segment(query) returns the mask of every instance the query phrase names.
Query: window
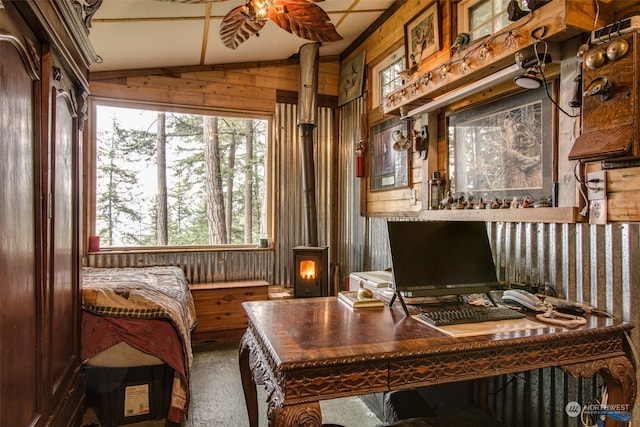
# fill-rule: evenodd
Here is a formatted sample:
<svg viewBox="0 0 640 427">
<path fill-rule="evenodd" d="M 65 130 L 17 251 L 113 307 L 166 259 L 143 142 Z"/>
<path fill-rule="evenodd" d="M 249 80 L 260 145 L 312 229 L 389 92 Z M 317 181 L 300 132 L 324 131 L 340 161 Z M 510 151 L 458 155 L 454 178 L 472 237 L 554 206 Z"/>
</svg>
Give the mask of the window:
<svg viewBox="0 0 640 427">
<path fill-rule="evenodd" d="M 374 97 L 372 101 L 374 106 L 380 105 L 384 102 L 384 98 L 405 83 L 401 74 L 405 67 L 404 54 L 404 48 L 401 47 L 383 60 L 373 68 L 372 77 L 372 92 Z"/>
<path fill-rule="evenodd" d="M 507 9 L 510 0 L 462 0 L 458 5 L 459 26 L 458 33 L 465 32 L 470 35 L 471 40 L 477 40 L 481 38 L 495 33 L 511 24 L 508 18 Z M 521 9 L 528 11 L 526 0 L 518 0 L 518 4 Z"/>
<path fill-rule="evenodd" d="M 264 118 L 215 116 L 104 105 L 96 105 L 96 164 L 95 229 L 104 247 L 139 246 L 242 244 L 256 244 L 265 231 L 265 165 L 268 121 Z"/>
</svg>

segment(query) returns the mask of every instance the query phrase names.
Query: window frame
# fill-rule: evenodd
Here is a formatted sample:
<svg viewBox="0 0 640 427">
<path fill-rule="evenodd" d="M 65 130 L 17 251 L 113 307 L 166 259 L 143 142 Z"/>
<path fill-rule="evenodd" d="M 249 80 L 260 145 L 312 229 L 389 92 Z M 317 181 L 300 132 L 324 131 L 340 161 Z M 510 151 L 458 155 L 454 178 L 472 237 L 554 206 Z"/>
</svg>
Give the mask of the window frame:
<svg viewBox="0 0 640 427">
<path fill-rule="evenodd" d="M 380 91 L 382 88 L 381 86 L 380 75 L 383 71 L 390 67 L 399 60 L 402 60 L 403 66 L 405 62 L 405 50 L 404 45 L 400 45 L 397 49 L 393 49 L 393 51 L 371 68 L 371 97 L 372 107 L 375 108 L 382 106 L 384 102 L 384 99 L 381 95 Z"/>
<path fill-rule="evenodd" d="M 457 4 L 457 29 L 456 33 L 470 33 L 470 9 L 482 2 L 487 1 L 491 2 L 492 17 L 491 21 L 492 33 L 496 33 L 502 29 L 495 30 L 495 23 L 498 16 L 493 13 L 495 0 L 460 0 Z M 479 38 L 472 38 L 472 41 L 487 37 L 486 35 Z M 524 5 L 520 4 L 520 7 L 525 7 Z M 522 1 L 518 2 L 522 4 Z"/>
<path fill-rule="evenodd" d="M 150 110 L 160 112 L 202 115 L 213 115 L 238 118 L 263 120 L 267 122 L 266 136 L 265 163 L 264 203 L 265 207 L 264 218 L 264 235 L 274 236 L 274 200 L 272 187 L 273 179 L 273 169 L 269 160 L 272 156 L 273 144 L 273 114 L 245 111 L 218 109 L 211 109 L 178 105 L 119 99 L 91 96 L 89 100 L 90 111 L 87 130 L 85 132 L 85 147 L 83 157 L 84 168 L 83 189 L 83 210 L 85 214 L 83 227 L 86 233 L 84 238 L 87 242 L 90 236 L 97 234 L 97 111 L 99 106 Z M 170 251 L 190 249 L 197 250 L 254 249 L 258 247 L 258 241 L 254 244 L 186 245 L 147 246 L 116 246 L 100 247 L 111 252 L 124 251 Z"/>
</svg>

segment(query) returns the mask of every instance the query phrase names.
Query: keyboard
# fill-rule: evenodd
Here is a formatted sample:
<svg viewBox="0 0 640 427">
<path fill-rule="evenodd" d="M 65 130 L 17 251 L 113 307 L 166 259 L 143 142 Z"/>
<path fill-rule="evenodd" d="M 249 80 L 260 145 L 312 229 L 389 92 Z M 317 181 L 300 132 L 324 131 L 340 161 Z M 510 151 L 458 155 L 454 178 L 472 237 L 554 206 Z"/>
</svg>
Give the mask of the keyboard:
<svg viewBox="0 0 640 427">
<path fill-rule="evenodd" d="M 434 326 L 441 326 L 457 324 L 486 322 L 487 321 L 496 321 L 503 320 L 518 319 L 526 317 L 523 313 L 504 307 L 492 307 L 479 306 L 471 308 L 460 308 L 445 310 L 419 313 L 419 317 L 426 322 Z"/>
</svg>

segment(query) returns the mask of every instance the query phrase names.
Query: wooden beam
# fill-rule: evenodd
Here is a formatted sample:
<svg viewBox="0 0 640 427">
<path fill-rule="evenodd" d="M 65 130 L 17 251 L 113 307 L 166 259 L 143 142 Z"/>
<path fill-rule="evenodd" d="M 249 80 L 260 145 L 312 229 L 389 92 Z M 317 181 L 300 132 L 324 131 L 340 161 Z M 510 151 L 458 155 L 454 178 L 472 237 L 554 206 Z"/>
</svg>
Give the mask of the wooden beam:
<svg viewBox="0 0 640 427">
<path fill-rule="evenodd" d="M 184 73 L 189 73 L 211 71 L 236 70 L 244 70 L 250 68 L 279 67 L 289 65 L 295 65 L 299 64 L 299 60 L 296 56 L 285 60 L 260 61 L 224 64 L 195 65 L 172 67 L 148 68 L 124 70 L 93 72 L 89 74 L 89 81 L 118 79 L 124 77 L 154 75 L 161 75 L 178 77 Z M 339 56 L 325 56 L 319 58 L 319 63 L 332 62 L 339 62 Z"/>
</svg>

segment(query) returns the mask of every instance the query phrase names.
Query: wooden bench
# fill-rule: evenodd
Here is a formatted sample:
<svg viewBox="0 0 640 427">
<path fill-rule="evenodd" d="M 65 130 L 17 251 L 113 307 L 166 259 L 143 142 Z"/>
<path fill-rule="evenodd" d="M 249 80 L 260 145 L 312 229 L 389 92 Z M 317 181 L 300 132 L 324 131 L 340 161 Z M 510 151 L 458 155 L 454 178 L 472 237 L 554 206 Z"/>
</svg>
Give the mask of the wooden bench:
<svg viewBox="0 0 640 427">
<path fill-rule="evenodd" d="M 243 281 L 195 283 L 189 285 L 195 304 L 197 320 L 197 325 L 192 335 L 193 344 L 201 343 L 205 341 L 231 339 L 239 339 L 246 330 L 248 323 L 246 315 L 242 306 L 242 302 L 264 300 L 269 299 L 268 291 L 269 283 L 263 280 L 247 280 Z"/>
</svg>

